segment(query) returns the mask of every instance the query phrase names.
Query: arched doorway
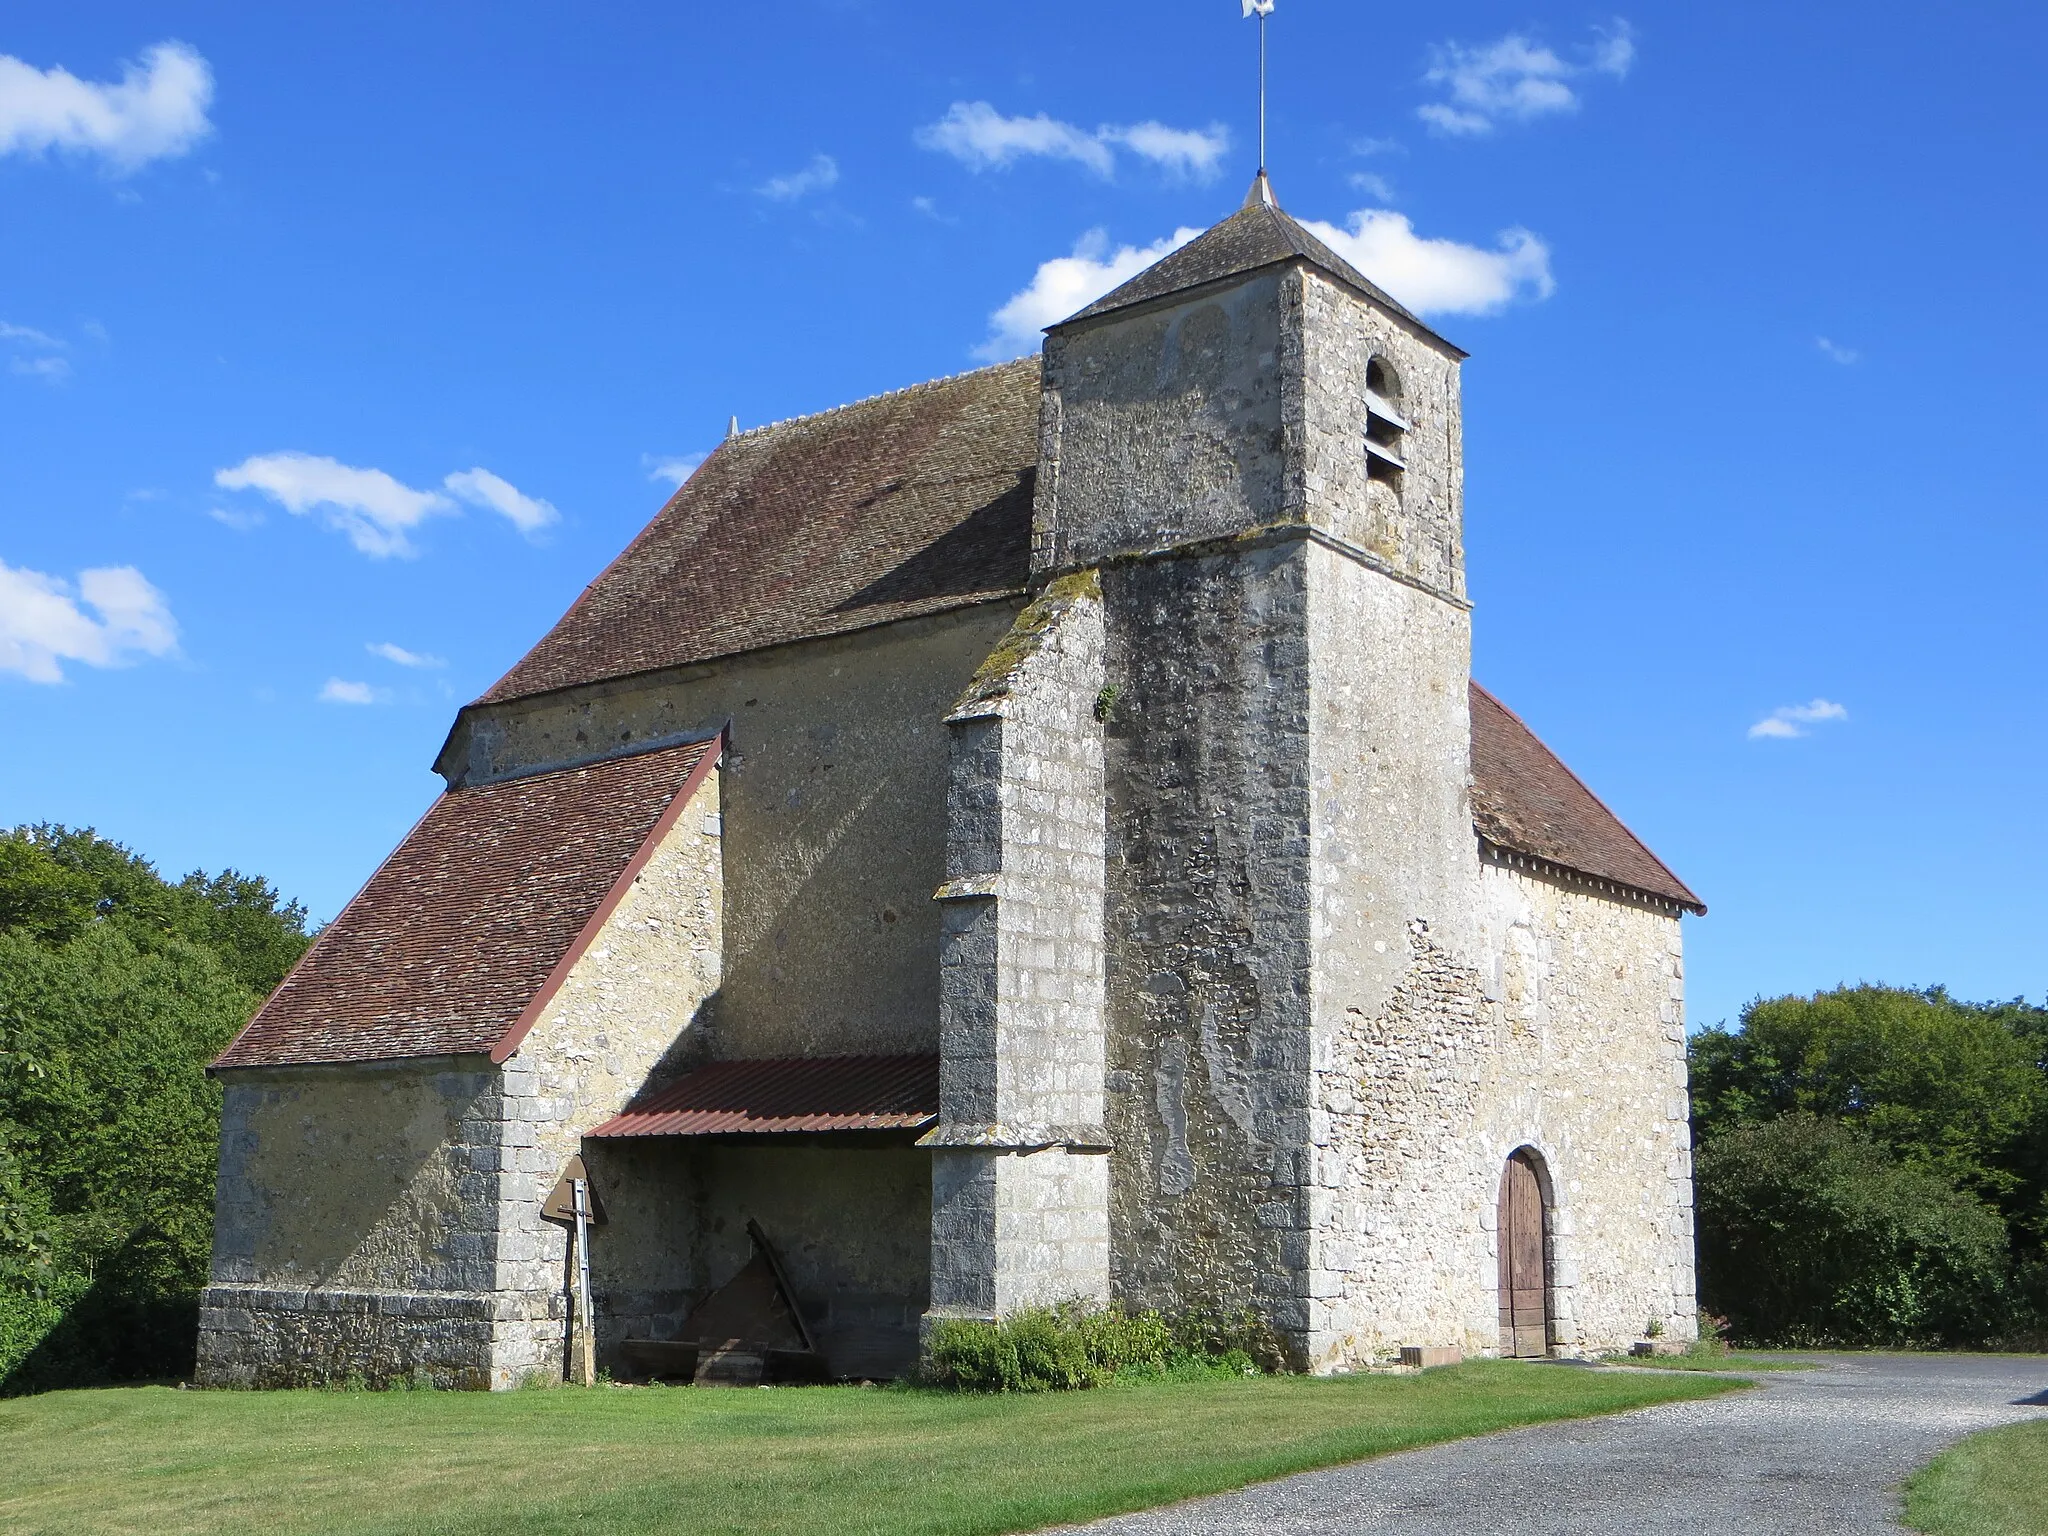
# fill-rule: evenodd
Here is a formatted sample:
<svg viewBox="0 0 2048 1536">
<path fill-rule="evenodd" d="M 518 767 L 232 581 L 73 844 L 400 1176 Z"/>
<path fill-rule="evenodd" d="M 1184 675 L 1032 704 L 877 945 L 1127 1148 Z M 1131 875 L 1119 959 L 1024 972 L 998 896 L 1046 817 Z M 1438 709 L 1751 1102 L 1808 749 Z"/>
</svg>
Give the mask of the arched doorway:
<svg viewBox="0 0 2048 1536">
<path fill-rule="evenodd" d="M 1500 1346 L 1502 1356 L 1543 1357 L 1549 1352 L 1550 1330 L 1546 1260 L 1547 1214 L 1536 1153 L 1526 1147 L 1514 1153 L 1507 1161 L 1499 1192 L 1497 1226 Z"/>
</svg>

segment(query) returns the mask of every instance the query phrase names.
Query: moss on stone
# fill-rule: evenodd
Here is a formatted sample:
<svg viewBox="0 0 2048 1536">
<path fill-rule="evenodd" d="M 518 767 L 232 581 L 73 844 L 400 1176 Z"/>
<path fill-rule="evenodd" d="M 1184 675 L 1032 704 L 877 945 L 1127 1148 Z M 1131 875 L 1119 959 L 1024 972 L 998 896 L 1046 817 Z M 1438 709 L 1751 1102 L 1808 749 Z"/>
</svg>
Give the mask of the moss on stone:
<svg viewBox="0 0 2048 1536">
<path fill-rule="evenodd" d="M 1091 568 L 1063 576 L 1048 584 L 1020 614 L 1009 631 L 982 662 L 955 707 L 955 714 L 1006 697 L 1012 682 L 1025 663 L 1036 653 L 1058 622 L 1079 600 L 1101 601 L 1100 572 Z"/>
</svg>

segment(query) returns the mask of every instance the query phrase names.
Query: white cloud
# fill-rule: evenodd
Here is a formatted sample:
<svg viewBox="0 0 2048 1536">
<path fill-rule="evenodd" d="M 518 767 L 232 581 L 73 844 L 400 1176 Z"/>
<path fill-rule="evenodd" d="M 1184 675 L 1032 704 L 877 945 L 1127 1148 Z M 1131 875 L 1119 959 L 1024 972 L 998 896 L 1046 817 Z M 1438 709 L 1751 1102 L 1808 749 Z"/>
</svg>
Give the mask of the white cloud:
<svg viewBox="0 0 2048 1536">
<path fill-rule="evenodd" d="M 1749 739 L 1793 739 L 1808 735 L 1807 727 L 1816 724 L 1846 721 L 1849 713 L 1843 705 L 1818 697 L 1806 704 L 1780 707 L 1748 728 Z"/>
<path fill-rule="evenodd" d="M 1005 116 L 986 101 L 954 102 L 941 120 L 918 129 L 914 137 L 919 146 L 948 154 L 975 171 L 1007 167 L 1020 159 L 1033 157 L 1073 161 L 1106 178 L 1114 173 L 1117 146 L 1174 174 L 1207 178 L 1215 173 L 1230 144 L 1228 129 L 1217 123 L 1205 129 L 1179 129 L 1152 120 L 1130 125 L 1104 125 L 1091 132 L 1041 113 L 1033 116 Z"/>
<path fill-rule="evenodd" d="M 1346 178 L 1351 187 L 1383 202 L 1391 203 L 1396 199 L 1391 183 L 1384 177 L 1374 173 L 1354 172 Z"/>
<path fill-rule="evenodd" d="M 1408 217 L 1392 210 L 1372 209 L 1352 212 L 1348 230 L 1318 220 L 1303 223 L 1372 281 L 1419 314 L 1488 314 L 1521 297 L 1547 298 L 1554 290 L 1547 245 L 1529 230 L 1517 228 L 1504 232 L 1493 250 L 1442 239 L 1417 236 Z"/>
<path fill-rule="evenodd" d="M 443 483 L 447 490 L 470 504 L 500 513 L 524 534 L 530 537 L 559 520 L 559 512 L 551 503 L 524 495 L 504 479 L 481 467 L 447 475 Z"/>
<path fill-rule="evenodd" d="M 390 642 L 366 643 L 366 650 L 373 655 L 402 667 L 418 669 L 440 668 L 446 665 L 445 659 L 431 654 L 415 652 Z"/>
<path fill-rule="evenodd" d="M 368 683 L 337 678 L 329 678 L 317 696 L 319 702 L 356 706 L 367 706 L 384 702 L 389 696 L 387 692 L 373 687 Z"/>
<path fill-rule="evenodd" d="M 1042 328 L 1068 317 L 1201 233 L 1197 228 L 1180 227 L 1173 235 L 1146 247 L 1122 246 L 1110 251 L 1105 233 L 1098 229 L 1083 235 L 1071 256 L 1056 258 L 1040 264 L 1031 283 L 991 314 L 993 334 L 975 353 L 993 360 L 1023 355 L 1039 345 Z"/>
<path fill-rule="evenodd" d="M 1837 343 L 1824 336 L 1815 337 L 1818 350 L 1825 356 L 1835 363 L 1846 366 L 1853 365 L 1861 360 L 1860 351 Z"/>
<path fill-rule="evenodd" d="M 379 469 L 350 467 L 331 458 L 290 451 L 250 457 L 240 465 L 216 472 L 213 483 L 228 490 L 252 489 L 270 497 L 296 516 L 320 510 L 328 525 L 344 533 L 358 551 L 372 557 L 413 556 L 418 551 L 407 535 L 429 516 L 453 510 L 453 504 L 443 494 L 411 488 Z"/>
<path fill-rule="evenodd" d="M 12 324 L 0 320 L 0 341 L 22 344 L 35 348 L 53 350 L 63 350 L 65 344 L 57 338 L 34 328 Z"/>
<path fill-rule="evenodd" d="M 818 153 L 804 169 L 771 178 L 756 189 L 759 195 L 774 201 L 794 202 L 812 193 L 829 189 L 839 181 L 839 169 L 834 157 Z"/>
<path fill-rule="evenodd" d="M 163 595 L 132 567 L 97 568 L 81 572 L 76 586 L 34 570 L 10 568 L 0 561 L 0 672 L 12 672 L 39 684 L 63 682 L 62 662 L 69 660 L 100 668 L 123 665 L 135 655 L 165 656 L 177 649 L 177 627 Z"/>
<path fill-rule="evenodd" d="M 265 519 L 261 512 L 253 509 L 231 509 L 216 507 L 208 509 L 208 517 L 238 532 L 245 532 L 262 525 Z"/>
<path fill-rule="evenodd" d="M 8 351 L 8 370 L 15 375 L 41 378 L 48 382 L 56 383 L 68 378 L 72 370 L 71 362 L 62 354 L 69 350 L 67 343 L 57 337 L 36 328 L 0 321 L 0 347 Z"/>
<path fill-rule="evenodd" d="M 709 455 L 703 452 L 677 456 L 642 455 L 642 465 L 650 481 L 679 487 Z"/>
<path fill-rule="evenodd" d="M 1606 74 L 1618 80 L 1625 79 L 1633 65 L 1636 53 L 1632 27 L 1626 20 L 1616 17 L 1606 28 L 1595 28 L 1595 39 L 1590 48 L 1589 64 L 1594 71 Z"/>
<path fill-rule="evenodd" d="M 146 50 L 139 62 L 125 63 L 120 81 L 106 84 L 81 80 L 61 67 L 39 70 L 18 58 L 0 54 L 0 153 L 39 154 L 53 149 L 101 156 L 116 174 L 130 173 L 153 160 L 181 155 L 212 130 L 207 115 L 213 92 L 212 72 L 204 58 L 187 44 L 166 41 Z"/>
<path fill-rule="evenodd" d="M 1436 132 L 1453 136 L 1488 135 L 1501 121 L 1522 122 L 1579 109 L 1580 99 L 1571 82 L 1593 74 L 1623 79 L 1633 64 L 1635 51 L 1631 28 L 1619 19 L 1585 46 L 1575 62 L 1520 34 L 1510 34 L 1484 45 L 1442 44 L 1433 49 L 1424 82 L 1443 88 L 1448 99 L 1418 107 L 1418 116 Z"/>
<path fill-rule="evenodd" d="M 1173 173 L 1205 178 L 1215 174 L 1230 143 L 1227 129 L 1217 123 L 1204 130 L 1175 129 L 1153 120 L 1122 127 L 1107 126 L 1097 131 L 1104 143 L 1115 143 Z"/>
<path fill-rule="evenodd" d="M 1106 177 L 1114 167 L 1114 153 L 1095 136 L 1041 113 L 1033 117 L 1005 117 L 986 101 L 955 102 L 939 121 L 916 130 L 915 141 L 922 147 L 949 154 L 975 171 L 1006 167 L 1020 158 L 1033 156 L 1076 161 Z"/>
</svg>

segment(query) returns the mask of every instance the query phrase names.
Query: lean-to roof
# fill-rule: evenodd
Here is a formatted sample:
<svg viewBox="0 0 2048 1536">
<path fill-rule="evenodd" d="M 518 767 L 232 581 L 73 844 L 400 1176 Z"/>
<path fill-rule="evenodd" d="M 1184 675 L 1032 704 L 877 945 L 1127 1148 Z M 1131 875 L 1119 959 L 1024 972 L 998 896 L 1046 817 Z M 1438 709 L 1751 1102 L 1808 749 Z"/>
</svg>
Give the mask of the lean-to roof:
<svg viewBox="0 0 2048 1536">
<path fill-rule="evenodd" d="M 590 1138 L 805 1133 L 918 1129 L 937 1121 L 940 1105 L 940 1061 L 936 1054 L 723 1061 L 703 1066 L 584 1134 Z"/>
<path fill-rule="evenodd" d="M 352 1062 L 470 1053 L 508 1056 L 716 762 L 718 743 L 697 742 L 573 768 L 449 790 L 443 794 L 213 1065 L 217 1068 Z"/>
</svg>

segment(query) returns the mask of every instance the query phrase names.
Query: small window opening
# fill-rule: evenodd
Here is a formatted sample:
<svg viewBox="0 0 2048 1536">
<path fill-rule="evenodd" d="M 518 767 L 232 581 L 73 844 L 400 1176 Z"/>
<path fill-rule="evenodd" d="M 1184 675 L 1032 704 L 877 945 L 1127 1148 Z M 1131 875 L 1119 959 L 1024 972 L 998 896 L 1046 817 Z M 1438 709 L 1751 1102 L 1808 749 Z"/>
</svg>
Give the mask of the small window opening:
<svg viewBox="0 0 2048 1536">
<path fill-rule="evenodd" d="M 1383 358 L 1375 357 L 1369 361 L 1366 374 L 1367 423 L 1365 448 L 1369 478 L 1389 483 L 1398 491 L 1405 471 L 1405 437 L 1412 428 L 1401 408 L 1401 388 L 1398 376 Z"/>
</svg>

